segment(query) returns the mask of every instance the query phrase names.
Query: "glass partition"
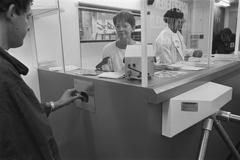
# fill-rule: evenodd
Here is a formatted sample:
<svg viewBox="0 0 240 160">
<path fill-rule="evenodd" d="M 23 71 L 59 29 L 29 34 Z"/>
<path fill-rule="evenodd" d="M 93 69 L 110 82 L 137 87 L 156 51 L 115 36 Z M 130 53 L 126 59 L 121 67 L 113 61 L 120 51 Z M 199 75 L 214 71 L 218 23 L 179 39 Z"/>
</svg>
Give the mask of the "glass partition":
<svg viewBox="0 0 240 160">
<path fill-rule="evenodd" d="M 235 45 L 236 43 L 237 23 L 238 15 L 238 4 L 239 4 L 238 0 L 215 0 L 214 7 L 214 11 L 213 32 L 213 37 L 212 50 L 212 54 L 233 54 L 237 46 Z"/>
<path fill-rule="evenodd" d="M 37 56 L 38 66 L 40 68 L 55 71 L 59 71 L 63 72 L 64 70 L 64 60 L 63 56 L 62 47 L 60 24 L 59 16 L 60 12 L 58 6 L 58 1 L 54 0 L 50 1 L 42 1 L 38 1 L 34 2 L 34 4 L 32 8 L 33 12 L 33 19 L 34 35 L 35 44 Z"/>
<path fill-rule="evenodd" d="M 147 35 L 148 43 L 154 43 L 159 35 L 168 25 L 168 23 L 164 22 L 164 14 L 169 10 L 175 8 L 179 9 L 179 12 L 183 12 L 183 24 L 179 31 L 183 37 L 184 42 L 187 48 L 200 49 L 203 51 L 203 54 L 210 54 L 209 36 L 211 29 L 210 27 L 211 23 L 211 0 L 156 0 L 153 5 L 148 7 L 149 12 L 147 26 L 147 30 L 148 34 Z"/>
<path fill-rule="evenodd" d="M 147 30 L 146 39 L 146 43 L 154 46 L 154 50 L 156 58 L 155 68 L 155 72 L 154 77 L 158 79 L 169 77 L 178 77 L 178 74 L 182 74 L 185 72 L 172 72 L 180 69 L 184 67 L 190 70 L 194 70 L 206 68 L 208 67 L 210 62 L 212 36 L 213 4 L 214 2 L 211 0 L 155 0 L 152 5 L 147 5 L 146 32 Z M 164 69 L 164 75 L 162 72 Z M 165 73 L 169 72 L 169 74 Z"/>
<path fill-rule="evenodd" d="M 124 9 L 119 8 L 99 6 L 82 3 L 79 3 L 78 9 L 79 23 L 80 45 L 81 63 L 83 69 L 95 69 L 96 65 L 102 60 L 102 51 L 104 47 L 111 42 L 115 41 L 117 38 L 116 30 L 113 21 L 113 17 L 119 12 Z M 140 16 L 140 12 L 136 10 L 126 10 L 133 14 L 136 21 L 136 29 L 132 34 L 132 38 L 136 41 L 140 41 L 140 22 L 141 24 Z"/>
<path fill-rule="evenodd" d="M 38 65 L 39 68 L 48 70 L 52 71 L 65 72 L 67 73 L 79 69 L 81 65 L 79 41 L 79 31 L 77 10 L 76 5 L 72 2 L 68 1 L 50 0 L 36 0 L 33 4 L 33 17 L 34 23 L 32 27 L 34 27 L 34 37 L 36 49 Z"/>
</svg>

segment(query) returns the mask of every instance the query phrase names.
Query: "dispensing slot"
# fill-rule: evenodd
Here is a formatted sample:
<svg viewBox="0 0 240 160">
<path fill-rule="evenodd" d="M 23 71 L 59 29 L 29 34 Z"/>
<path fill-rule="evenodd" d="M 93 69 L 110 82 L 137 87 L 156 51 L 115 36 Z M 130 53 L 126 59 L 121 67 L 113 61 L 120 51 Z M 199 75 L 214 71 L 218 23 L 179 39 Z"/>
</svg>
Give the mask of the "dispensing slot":
<svg viewBox="0 0 240 160">
<path fill-rule="evenodd" d="M 94 87 L 93 82 L 91 82 L 84 80 L 74 79 L 74 89 L 75 87 L 80 94 L 81 94 L 82 98 L 74 102 L 76 106 L 82 109 L 87 110 L 90 112 L 95 112 L 96 110 L 94 94 Z"/>
</svg>

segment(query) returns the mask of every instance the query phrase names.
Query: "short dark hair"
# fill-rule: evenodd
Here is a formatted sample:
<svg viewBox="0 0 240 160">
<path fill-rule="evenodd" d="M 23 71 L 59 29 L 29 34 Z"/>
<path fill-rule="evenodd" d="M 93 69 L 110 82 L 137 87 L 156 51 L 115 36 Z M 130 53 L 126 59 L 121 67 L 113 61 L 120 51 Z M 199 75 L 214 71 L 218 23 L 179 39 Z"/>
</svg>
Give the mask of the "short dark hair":
<svg viewBox="0 0 240 160">
<path fill-rule="evenodd" d="M 177 8 L 173 8 L 168 10 L 167 11 L 164 15 L 164 19 L 163 17 L 164 21 L 165 22 L 167 23 L 167 18 L 182 19 L 184 18 L 184 14 L 183 13 L 180 9 Z"/>
<path fill-rule="evenodd" d="M 135 18 L 134 17 L 130 12 L 126 11 L 122 11 L 120 12 L 116 15 L 113 17 L 113 22 L 116 27 L 117 20 L 123 20 L 127 22 L 132 26 L 130 27 L 135 27 Z"/>
<path fill-rule="evenodd" d="M 26 12 L 28 7 L 32 2 L 34 0 L 0 0 L 0 13 L 2 12 L 6 12 L 11 4 L 14 4 L 16 7 L 16 13 L 19 14 L 23 12 Z"/>
<path fill-rule="evenodd" d="M 232 32 L 230 28 L 224 28 L 224 29 L 220 31 L 220 34 L 228 35 L 232 35 Z"/>
</svg>

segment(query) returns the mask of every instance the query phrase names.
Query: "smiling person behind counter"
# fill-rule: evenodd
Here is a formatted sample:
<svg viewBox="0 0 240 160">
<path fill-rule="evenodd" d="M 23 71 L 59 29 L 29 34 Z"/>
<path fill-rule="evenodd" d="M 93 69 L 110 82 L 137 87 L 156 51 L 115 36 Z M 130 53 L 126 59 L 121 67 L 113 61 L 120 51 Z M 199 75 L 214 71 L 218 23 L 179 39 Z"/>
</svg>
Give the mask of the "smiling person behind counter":
<svg viewBox="0 0 240 160">
<path fill-rule="evenodd" d="M 96 66 L 96 69 L 105 71 L 124 72 L 124 64 L 123 60 L 124 58 L 127 45 L 131 45 L 136 44 L 136 40 L 135 42 L 131 37 L 131 33 L 134 31 L 135 27 L 135 19 L 133 15 L 130 12 L 126 11 L 122 11 L 113 17 L 113 21 L 117 34 L 117 40 L 106 45 L 103 49 L 103 58 L 101 62 Z"/>
<path fill-rule="evenodd" d="M 182 27 L 184 20 L 184 15 L 182 11 L 181 13 L 181 9 L 173 8 L 169 10 L 164 14 L 164 20 L 168 25 L 165 29 L 164 28 L 158 36 L 155 43 L 155 52 L 157 63 L 158 64 L 170 64 L 185 60 L 186 60 L 191 56 L 197 57 L 201 57 L 202 56 L 202 52 L 201 50 L 187 49 L 182 35 L 181 33 Z"/>
<path fill-rule="evenodd" d="M 47 116 L 53 111 L 59 108 L 67 105 L 71 103 L 75 100 L 81 97 L 75 89 L 70 89 L 65 92 L 60 99 L 54 102 L 50 102 L 41 104 L 36 97 L 33 92 L 24 81 L 21 76 L 28 74 L 28 68 L 23 64 L 8 53 L 8 49 L 22 46 L 24 37 L 29 29 L 29 20 L 32 18 L 30 6 L 33 0 L 1 0 L 0 3 L 0 79 L 0 92 L 1 90 L 0 99 L 0 159 L 3 160 L 47 160 L 61 160 L 57 145 L 52 132 Z"/>
</svg>

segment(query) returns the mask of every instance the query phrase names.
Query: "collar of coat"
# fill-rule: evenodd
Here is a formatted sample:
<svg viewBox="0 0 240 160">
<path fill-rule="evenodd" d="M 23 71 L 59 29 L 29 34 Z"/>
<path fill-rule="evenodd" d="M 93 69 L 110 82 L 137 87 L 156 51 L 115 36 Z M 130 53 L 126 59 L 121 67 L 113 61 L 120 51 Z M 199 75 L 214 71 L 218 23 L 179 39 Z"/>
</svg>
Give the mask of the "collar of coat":
<svg viewBox="0 0 240 160">
<path fill-rule="evenodd" d="M 29 70 L 25 65 L 18 60 L 12 56 L 10 54 L 0 47 L 0 56 L 1 56 L 10 63 L 12 64 L 19 74 L 26 75 L 27 75 L 27 74 Z"/>
</svg>

